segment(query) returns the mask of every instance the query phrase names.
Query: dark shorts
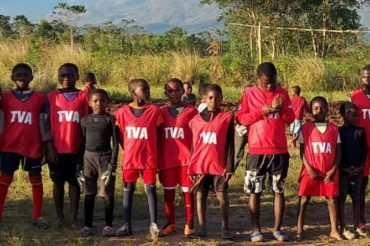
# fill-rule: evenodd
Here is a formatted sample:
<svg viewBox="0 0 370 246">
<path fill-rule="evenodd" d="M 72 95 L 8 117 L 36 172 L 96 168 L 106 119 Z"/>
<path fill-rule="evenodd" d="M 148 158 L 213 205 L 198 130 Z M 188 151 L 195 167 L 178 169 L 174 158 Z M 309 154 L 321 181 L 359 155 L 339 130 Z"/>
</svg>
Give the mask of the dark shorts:
<svg viewBox="0 0 370 246">
<path fill-rule="evenodd" d="M 359 202 L 360 200 L 360 194 L 362 183 L 363 178 L 363 174 L 361 173 L 358 175 L 354 175 L 350 176 L 349 174 L 344 172 L 340 172 L 339 187 L 339 193 L 338 202 L 341 203 L 345 203 L 347 195 L 348 194 L 349 194 L 352 200 L 352 202 Z"/>
<path fill-rule="evenodd" d="M 80 158 L 78 154 L 58 154 L 57 157 L 56 163 L 53 165 L 49 165 L 49 166 L 51 173 L 51 178 L 53 182 L 58 183 L 62 183 L 67 182 L 72 185 L 78 185 L 76 174 L 77 170 L 76 169 L 78 164 L 80 160 Z"/>
<path fill-rule="evenodd" d="M 289 166 L 289 159 L 290 157 L 288 153 L 283 154 L 261 155 L 249 154 L 247 155 L 246 164 L 246 173 L 244 183 L 244 189 L 247 194 L 253 193 L 257 194 L 262 192 L 265 187 L 266 177 L 270 186 L 275 193 L 284 193 L 285 183 Z"/>
<path fill-rule="evenodd" d="M 19 164 L 23 165 L 22 166 L 22 169 L 31 173 L 37 175 L 41 173 L 41 157 L 39 158 L 29 158 L 19 154 L 15 153 L 7 152 L 3 152 L 2 154 L 1 152 L 0 163 L 0 169 L 1 171 L 10 175 L 13 175 L 15 171 L 19 168 Z"/>
<path fill-rule="evenodd" d="M 225 180 L 223 176 L 217 175 L 205 175 L 204 179 L 201 182 L 198 188 L 198 191 L 202 191 L 200 192 L 207 191 L 222 192 L 226 191 L 228 187 L 228 183 Z"/>
<path fill-rule="evenodd" d="M 84 156 L 84 167 L 83 172 L 85 179 L 84 189 L 85 193 L 89 195 L 96 194 L 99 186 L 99 196 L 102 197 L 113 196 L 115 187 L 115 177 L 111 177 L 106 187 L 105 180 L 101 180 L 101 176 L 108 170 L 108 166 L 111 160 L 111 152 L 98 153 L 94 152 L 85 151 Z"/>
</svg>

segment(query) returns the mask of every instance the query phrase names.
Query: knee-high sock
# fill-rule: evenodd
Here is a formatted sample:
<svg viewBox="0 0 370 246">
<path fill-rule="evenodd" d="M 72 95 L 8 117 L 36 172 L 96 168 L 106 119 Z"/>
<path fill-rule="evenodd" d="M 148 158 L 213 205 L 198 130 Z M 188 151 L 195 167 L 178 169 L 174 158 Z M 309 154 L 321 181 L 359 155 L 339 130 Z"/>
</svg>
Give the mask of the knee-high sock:
<svg viewBox="0 0 370 246">
<path fill-rule="evenodd" d="M 174 224 L 175 222 L 175 203 L 174 205 L 175 200 L 175 196 L 176 190 L 174 189 L 164 189 L 164 209 L 168 224 Z"/>
<path fill-rule="evenodd" d="M 124 211 L 123 217 L 124 223 L 129 223 L 127 224 L 131 225 L 131 215 L 133 199 L 133 195 L 135 190 L 135 183 L 125 183 L 124 185 L 123 204 L 123 213 Z"/>
<path fill-rule="evenodd" d="M 96 194 L 86 194 L 84 200 L 84 222 L 85 226 L 90 227 L 92 227 L 93 221 L 94 207 Z"/>
<path fill-rule="evenodd" d="M 2 218 L 3 211 L 5 200 L 7 195 L 8 189 L 13 179 L 13 177 L 11 176 L 7 176 L 3 174 L 1 174 L 0 177 L 0 221 Z"/>
<path fill-rule="evenodd" d="M 33 204 L 33 208 L 32 219 L 36 219 L 42 216 L 42 212 L 43 196 L 43 190 L 42 177 L 37 175 L 38 176 L 29 176 L 29 179 L 32 186 Z"/>
<path fill-rule="evenodd" d="M 113 219 L 114 201 L 114 197 L 112 196 L 108 196 L 110 197 L 104 197 L 105 211 L 105 225 L 108 226 L 112 226 Z"/>
<path fill-rule="evenodd" d="M 194 221 L 194 197 L 193 193 L 189 192 L 183 192 L 183 195 L 185 208 L 186 224 L 191 225 L 189 226 L 193 227 Z"/>
<path fill-rule="evenodd" d="M 150 222 L 153 223 L 157 223 L 157 199 L 156 188 L 155 184 L 145 184 L 144 187 L 145 191 L 147 195 L 149 210 L 150 218 Z"/>
</svg>

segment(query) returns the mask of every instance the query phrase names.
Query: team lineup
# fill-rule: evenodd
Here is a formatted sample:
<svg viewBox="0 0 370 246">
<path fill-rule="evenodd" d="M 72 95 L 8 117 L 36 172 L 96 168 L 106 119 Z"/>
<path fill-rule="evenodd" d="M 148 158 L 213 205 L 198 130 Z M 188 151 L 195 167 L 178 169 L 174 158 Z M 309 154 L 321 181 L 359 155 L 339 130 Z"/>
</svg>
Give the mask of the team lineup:
<svg viewBox="0 0 370 246">
<path fill-rule="evenodd" d="M 196 107 L 196 98 L 192 91 L 192 84 L 176 78 L 169 78 L 164 85 L 164 91 L 168 104 L 160 107 L 150 102 L 150 85 L 145 79 L 134 79 L 128 82 L 128 91 L 133 101 L 122 106 L 112 114 L 108 113 L 109 96 L 105 90 L 95 88 L 96 80 L 94 73 L 87 73 L 85 77 L 86 84 L 82 90 L 76 89 L 76 83 L 79 79 L 79 69 L 74 63 L 66 63 L 60 66 L 58 72 L 59 88 L 44 95 L 29 88 L 34 75 L 29 65 L 20 62 L 12 68 L 11 76 L 16 88 L 1 94 L 0 106 L 0 224 L 9 187 L 20 164 L 23 170 L 27 171 L 32 189 L 33 206 L 31 224 L 41 229 L 60 228 L 66 224 L 64 205 L 66 192 L 70 200 L 69 223 L 79 236 L 93 236 L 94 205 L 97 196 L 104 200 L 104 224 L 100 234 L 105 237 L 123 237 L 135 235 L 133 205 L 137 180 L 142 179 L 148 205 L 148 237 L 154 241 L 178 231 L 175 216 L 176 186 L 180 187 L 185 213 L 182 231 L 186 238 L 207 238 L 207 204 L 210 193 L 214 194 L 219 204 L 221 224 L 221 240 L 233 240 L 235 236 L 229 226 L 229 209 L 228 184 L 239 165 L 247 144 L 246 171 L 243 186 L 248 198 L 251 228 L 250 239 L 253 243 L 266 241 L 260 222 L 261 196 L 267 186 L 273 193 L 273 238 L 281 242 L 293 240 L 300 241 L 305 238 L 304 230 L 306 210 L 312 196 L 325 197 L 330 221 L 330 237 L 336 240 L 351 240 L 358 237 L 367 237 L 365 214 L 365 197 L 370 165 L 370 64 L 361 69 L 362 87 L 352 93 L 350 100 L 341 104 L 339 111 L 344 123 L 340 127 L 327 121 L 328 103 L 324 97 L 316 96 L 308 104 L 297 85 L 291 88 L 291 95 L 277 81 L 277 71 L 273 63 L 265 62 L 256 67 L 257 83 L 245 88 L 234 115 L 221 109 L 223 94 L 222 88 L 216 84 L 200 84 L 201 103 Z M 302 166 L 299 176 L 298 205 L 295 239 L 291 238 L 282 230 L 285 206 L 284 190 L 289 169 L 289 156 L 286 132 L 287 126 L 291 133 L 293 146 L 299 148 Z M 43 193 L 42 166 L 47 162 L 52 182 L 56 220 L 51 226 L 42 216 Z M 117 229 L 113 228 L 116 175 L 117 167 L 122 168 L 123 199 L 120 211 L 122 218 Z M 157 179 L 163 188 L 163 205 L 166 224 L 160 227 L 158 223 Z M 351 196 L 352 206 L 353 230 L 346 224 L 344 209 L 347 195 Z M 79 204 L 82 190 L 83 194 L 83 226 L 78 222 Z M 303 117 L 305 111 L 312 115 L 313 120 L 304 122 Z M 121 163 L 117 163 L 120 146 L 122 150 Z M 195 209 L 197 220 L 195 224 Z"/>
</svg>

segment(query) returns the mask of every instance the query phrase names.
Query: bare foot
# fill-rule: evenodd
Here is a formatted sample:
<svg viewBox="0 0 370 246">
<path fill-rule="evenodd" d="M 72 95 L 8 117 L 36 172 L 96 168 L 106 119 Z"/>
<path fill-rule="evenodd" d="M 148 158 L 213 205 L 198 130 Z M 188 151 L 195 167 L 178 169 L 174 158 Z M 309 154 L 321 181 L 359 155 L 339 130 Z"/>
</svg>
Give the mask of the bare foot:
<svg viewBox="0 0 370 246">
<path fill-rule="evenodd" d="M 340 233 L 337 231 L 333 231 L 330 233 L 330 237 L 339 241 L 344 240 Z"/>
</svg>

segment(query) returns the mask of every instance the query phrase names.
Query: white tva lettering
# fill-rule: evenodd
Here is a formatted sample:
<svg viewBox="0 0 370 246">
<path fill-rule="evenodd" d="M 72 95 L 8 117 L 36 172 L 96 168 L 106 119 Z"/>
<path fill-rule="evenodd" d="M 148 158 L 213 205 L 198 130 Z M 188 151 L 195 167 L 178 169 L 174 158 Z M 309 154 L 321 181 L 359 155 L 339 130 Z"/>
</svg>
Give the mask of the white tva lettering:
<svg viewBox="0 0 370 246">
<path fill-rule="evenodd" d="M 32 123 L 32 114 L 31 112 L 19 111 L 11 111 L 11 120 L 12 124 L 14 122 L 27 124 L 31 125 Z"/>
<path fill-rule="evenodd" d="M 202 132 L 200 135 L 200 136 L 203 140 L 203 143 L 208 144 L 217 144 L 217 140 L 216 133 L 212 132 Z"/>
<path fill-rule="evenodd" d="M 165 127 L 164 129 L 165 133 L 165 137 L 166 139 L 170 138 L 175 139 L 184 139 L 184 132 L 183 128 L 173 127 Z"/>
<path fill-rule="evenodd" d="M 370 109 L 362 109 L 362 113 L 363 119 L 370 119 Z"/>
<path fill-rule="evenodd" d="M 331 144 L 328 142 L 312 142 L 313 151 L 315 154 L 320 153 L 332 153 Z"/>
<path fill-rule="evenodd" d="M 145 127 L 126 127 L 127 137 L 130 139 L 148 139 L 148 135 L 147 128 Z"/>
<path fill-rule="evenodd" d="M 60 122 L 75 122 L 79 123 L 80 122 L 80 118 L 79 113 L 78 111 L 70 111 L 62 110 L 64 111 L 59 111 L 57 112 L 59 117 L 58 120 Z"/>
</svg>

